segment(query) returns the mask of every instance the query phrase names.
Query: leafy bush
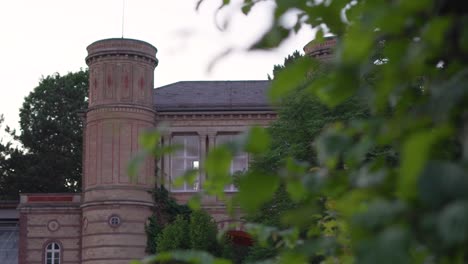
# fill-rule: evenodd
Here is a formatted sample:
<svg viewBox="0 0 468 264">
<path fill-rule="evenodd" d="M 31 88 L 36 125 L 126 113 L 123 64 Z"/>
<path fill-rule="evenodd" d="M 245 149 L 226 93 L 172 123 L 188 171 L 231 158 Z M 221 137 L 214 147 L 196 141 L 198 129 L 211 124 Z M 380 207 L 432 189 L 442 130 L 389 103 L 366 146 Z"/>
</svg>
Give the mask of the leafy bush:
<svg viewBox="0 0 468 264">
<path fill-rule="evenodd" d="M 203 211 L 199 210 L 194 212 L 190 215 L 189 232 L 190 248 L 193 249 L 204 250 L 213 254 L 218 255 L 219 253 L 219 247 L 217 239 L 217 232 L 218 232 L 216 224 L 210 215 Z"/>
<path fill-rule="evenodd" d="M 147 227 L 148 241 L 148 250 L 154 250 L 154 252 L 161 252 L 179 249 L 184 249 L 203 250 L 215 255 L 219 255 L 221 250 L 220 245 L 217 240 L 217 228 L 216 224 L 210 215 L 203 211 L 198 210 L 191 213 L 188 220 L 186 218 L 184 214 L 176 215 L 174 221 L 168 224 L 163 229 L 157 222 L 155 216 L 151 217 Z"/>
<path fill-rule="evenodd" d="M 152 254 L 156 253 L 157 245 L 157 239 L 161 233 L 163 229 L 162 225 L 159 224 L 156 216 L 152 215 L 148 220 L 148 222 L 145 226 L 145 231 L 147 235 L 147 239 L 146 252 Z"/>
<path fill-rule="evenodd" d="M 156 248 L 157 252 L 161 252 L 179 249 L 186 249 L 190 248 L 189 237 L 189 225 L 188 221 L 183 218 L 180 214 L 172 223 L 167 225 L 162 231 L 161 235 L 157 237 Z"/>
<path fill-rule="evenodd" d="M 220 256 L 225 259 L 231 260 L 233 264 L 240 264 L 245 262 L 246 258 L 249 254 L 251 246 L 239 244 L 235 244 L 229 236 L 229 235 L 225 234 L 222 238 L 220 242 L 221 253 Z"/>
<path fill-rule="evenodd" d="M 161 186 L 156 186 L 153 192 L 153 197 L 155 205 L 154 208 L 153 215 L 148 219 L 148 223 L 145 227 L 145 231 L 147 236 L 147 241 L 146 252 L 152 254 L 156 253 L 157 245 L 158 238 L 162 231 L 165 225 L 174 221 L 178 215 L 182 216 L 184 219 L 188 219 L 190 215 L 191 211 L 186 205 L 179 205 L 173 198 L 169 196 L 169 193 L 162 184 Z"/>
</svg>

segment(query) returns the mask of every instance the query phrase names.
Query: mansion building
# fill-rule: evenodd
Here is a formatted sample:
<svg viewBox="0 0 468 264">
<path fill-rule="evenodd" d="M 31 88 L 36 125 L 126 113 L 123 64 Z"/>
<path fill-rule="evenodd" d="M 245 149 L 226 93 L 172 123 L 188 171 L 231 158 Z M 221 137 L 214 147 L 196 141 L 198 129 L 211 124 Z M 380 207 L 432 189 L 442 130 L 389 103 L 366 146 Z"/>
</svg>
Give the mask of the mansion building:
<svg viewBox="0 0 468 264">
<path fill-rule="evenodd" d="M 218 145 L 230 142 L 252 125 L 267 126 L 276 118 L 276 113 L 265 97 L 270 81 L 182 81 L 154 89 L 154 72 L 158 62 L 156 57 L 157 49 L 149 43 L 132 39 L 116 38 L 97 41 L 88 46 L 86 62 L 89 67 L 89 105 L 84 117 L 83 166 L 82 193 L 41 193 L 21 194 L 18 202 L 0 202 L 0 263 L 5 264 L 122 264 L 145 257 L 146 238 L 145 225 L 151 215 L 154 204 L 151 192 L 156 183 L 164 182 L 177 202 L 185 203 L 202 185 L 207 176 L 201 171 L 195 184 L 191 185 L 173 186 L 174 180 L 188 169 L 199 168 L 206 158 L 208 151 Z M 142 150 L 138 142 L 140 135 L 163 123 L 166 131 L 162 137 L 162 146 L 177 145 L 182 147 L 174 153 L 163 157 L 155 164 L 154 158 L 146 157 L 141 163 L 136 176 L 130 177 L 128 173 L 128 162 Z M 223 203 L 214 197 L 203 197 L 202 206 L 222 228 L 227 223 L 241 223 L 241 219 L 227 214 Z M 304 47 L 306 54 L 328 60 L 335 40 L 331 39 L 322 44 Z M 231 165 L 231 173 L 248 169 L 249 159 L 248 153 L 237 153 Z M 225 192 L 236 192 L 235 186 L 227 186 Z M 155 172 L 156 165 L 160 171 L 161 179 L 156 179 Z"/>
</svg>

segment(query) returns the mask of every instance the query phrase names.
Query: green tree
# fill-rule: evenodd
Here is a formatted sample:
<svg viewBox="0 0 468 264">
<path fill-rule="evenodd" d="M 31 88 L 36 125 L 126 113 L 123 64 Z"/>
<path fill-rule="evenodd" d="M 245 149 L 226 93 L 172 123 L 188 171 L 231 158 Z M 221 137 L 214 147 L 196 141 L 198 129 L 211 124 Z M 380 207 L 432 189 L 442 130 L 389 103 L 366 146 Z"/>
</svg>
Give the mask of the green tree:
<svg viewBox="0 0 468 264">
<path fill-rule="evenodd" d="M 23 149 L 15 149 L 8 158 L 8 169 L 3 169 L 3 181 L 9 183 L 1 187 L 3 193 L 7 193 L 10 198 L 17 199 L 18 192 L 74 192 L 80 190 L 82 162 L 82 141 L 83 125 L 79 113 L 87 108 L 88 72 L 82 70 L 75 73 L 69 73 L 63 76 L 56 74 L 41 79 L 38 86 L 26 97 L 20 112 L 20 132 L 17 136 L 15 131 L 10 131 L 21 145 Z"/>
<path fill-rule="evenodd" d="M 9 177 L 10 165 L 9 159 L 11 155 L 13 150 L 10 142 L 4 142 L 2 137 L 0 140 L 0 191 L 1 189 L 0 195 L 0 199 L 4 200 L 13 199 L 17 198 L 11 193 L 12 185 L 9 181 Z M 0 129 L 2 129 L 4 118 L 3 113 L 0 117 Z"/>
</svg>

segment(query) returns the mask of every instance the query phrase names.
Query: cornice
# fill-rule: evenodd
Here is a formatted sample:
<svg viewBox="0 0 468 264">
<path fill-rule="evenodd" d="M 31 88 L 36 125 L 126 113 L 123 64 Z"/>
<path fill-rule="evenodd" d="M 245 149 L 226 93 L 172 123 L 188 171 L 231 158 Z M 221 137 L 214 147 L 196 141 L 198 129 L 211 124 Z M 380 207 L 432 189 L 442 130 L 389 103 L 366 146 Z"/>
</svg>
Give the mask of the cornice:
<svg viewBox="0 0 468 264">
<path fill-rule="evenodd" d="M 87 109 L 86 112 L 88 114 L 91 112 L 98 112 L 96 113 L 105 112 L 127 112 L 142 113 L 146 113 L 151 112 L 149 113 L 155 114 L 156 113 L 154 109 L 150 107 L 140 106 L 142 105 L 124 104 L 105 104 L 107 105 L 102 105 L 94 106 L 90 108 Z"/>
<path fill-rule="evenodd" d="M 277 113 L 273 111 L 264 111 L 255 113 L 249 112 L 195 112 L 197 113 L 190 112 L 160 113 L 156 113 L 156 121 L 179 120 L 222 120 L 226 119 L 233 120 L 246 120 L 244 119 L 256 120 L 260 119 L 275 120 L 277 117 Z"/>
<path fill-rule="evenodd" d="M 87 192 L 93 191 L 112 190 L 134 190 L 138 191 L 151 192 L 153 189 L 150 187 L 139 185 L 141 186 L 136 185 L 126 184 L 115 184 L 111 185 L 96 185 L 89 187 L 85 188 L 83 192 L 84 194 Z"/>
<path fill-rule="evenodd" d="M 82 204 L 81 203 L 81 208 L 83 208 L 95 206 L 107 206 L 124 205 L 143 206 L 149 207 L 153 207 L 155 203 L 151 202 L 147 202 L 135 200 L 110 200 L 112 201 L 106 200 L 96 200 L 98 201 L 86 202 Z"/>
<path fill-rule="evenodd" d="M 141 62 L 150 64 L 154 69 L 158 64 L 158 60 L 156 59 L 149 58 L 143 54 L 134 53 L 134 54 L 124 51 L 114 51 L 116 52 L 100 54 L 95 54 L 86 58 L 86 64 L 91 65 L 100 61 L 107 60 L 123 60 L 127 61 L 132 58 Z"/>
</svg>

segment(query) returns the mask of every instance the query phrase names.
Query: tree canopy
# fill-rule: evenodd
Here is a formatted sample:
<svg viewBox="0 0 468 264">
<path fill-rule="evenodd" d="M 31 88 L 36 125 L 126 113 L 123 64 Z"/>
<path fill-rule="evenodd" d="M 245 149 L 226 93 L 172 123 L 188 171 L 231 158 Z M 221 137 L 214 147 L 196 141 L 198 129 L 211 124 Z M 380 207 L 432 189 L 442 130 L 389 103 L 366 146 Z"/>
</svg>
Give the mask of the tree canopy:
<svg viewBox="0 0 468 264">
<path fill-rule="evenodd" d="M 6 164 L 2 169 L 0 184 L 2 197 L 16 200 L 19 192 L 74 192 L 80 190 L 82 162 L 82 141 L 83 125 L 78 112 L 87 109 L 88 71 L 81 70 L 75 73 L 69 73 L 63 76 L 56 74 L 45 77 L 41 79 L 38 86 L 26 97 L 20 112 L 20 130 L 17 136 L 15 131 L 11 132 L 22 147 L 10 150 L 10 154 L 4 157 Z"/>
</svg>

